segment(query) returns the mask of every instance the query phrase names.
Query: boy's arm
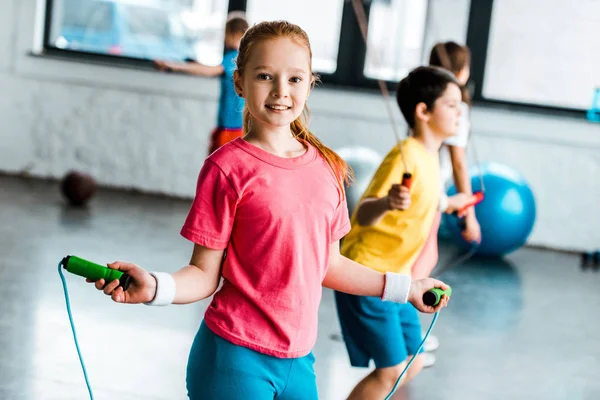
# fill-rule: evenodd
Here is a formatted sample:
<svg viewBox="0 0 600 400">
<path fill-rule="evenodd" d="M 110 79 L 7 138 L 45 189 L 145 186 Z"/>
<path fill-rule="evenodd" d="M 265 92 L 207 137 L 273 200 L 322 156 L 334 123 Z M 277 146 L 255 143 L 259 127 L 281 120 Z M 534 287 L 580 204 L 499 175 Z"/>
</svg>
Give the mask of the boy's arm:
<svg viewBox="0 0 600 400">
<path fill-rule="evenodd" d="M 359 225 L 364 226 L 369 226 L 374 225 L 384 216 L 386 212 L 390 211 L 388 198 L 389 197 L 385 196 L 380 198 L 367 198 L 361 201 L 357 210 L 356 218 Z"/>
<path fill-rule="evenodd" d="M 392 184 L 386 196 L 378 198 L 376 197 L 371 197 L 363 199 L 360 203 L 357 210 L 357 221 L 360 226 L 368 226 L 375 225 L 384 216 L 386 212 L 394 210 L 407 210 L 411 203 L 411 199 L 410 190 L 406 187 L 399 184 Z"/>
<path fill-rule="evenodd" d="M 402 169 L 403 164 L 400 151 L 395 154 L 388 154 L 374 175 L 370 183 L 365 192 L 364 197 L 358 205 L 356 212 L 356 220 L 360 226 L 372 226 L 379 222 L 388 211 L 397 210 L 405 210 L 409 208 L 411 200 L 410 190 L 406 187 L 401 185 Z"/>
<path fill-rule="evenodd" d="M 156 67 L 161 70 L 168 70 L 172 71 L 179 72 L 208 77 L 219 76 L 224 73 L 224 68 L 222 65 L 214 66 L 209 66 L 196 62 L 179 62 L 159 61 L 155 61 Z"/>
</svg>

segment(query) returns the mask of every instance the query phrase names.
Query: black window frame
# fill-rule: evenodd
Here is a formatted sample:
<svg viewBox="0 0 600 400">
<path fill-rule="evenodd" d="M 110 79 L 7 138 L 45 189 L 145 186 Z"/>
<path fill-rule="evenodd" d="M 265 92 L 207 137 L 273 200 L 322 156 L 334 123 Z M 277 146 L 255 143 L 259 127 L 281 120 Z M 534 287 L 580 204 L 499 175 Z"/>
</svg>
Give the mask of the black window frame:
<svg viewBox="0 0 600 400">
<path fill-rule="evenodd" d="M 514 101 L 486 98 L 483 94 L 483 88 L 485 80 L 485 68 L 487 61 L 487 57 L 494 0 L 475 0 L 471 1 L 468 21 L 467 36 L 466 42 L 471 51 L 471 73 L 470 84 L 473 94 L 473 104 L 487 107 L 530 112 L 541 114 L 547 114 L 574 117 L 578 119 L 585 118 L 586 110 L 564 107 L 539 104 L 526 103 Z"/>
<path fill-rule="evenodd" d="M 343 5 L 336 70 L 332 73 L 319 73 L 323 86 L 339 89 L 360 90 L 368 92 L 379 92 L 378 80 L 367 76 L 363 73 L 366 60 L 366 48 L 352 5 L 352 0 L 336 0 L 343 1 Z M 52 57 L 124 67 L 148 69 L 154 69 L 152 60 L 147 60 L 120 55 L 100 54 L 68 49 L 60 49 L 50 43 L 50 36 L 52 27 L 54 0 L 46 0 L 46 7 L 44 25 L 42 55 Z M 247 11 L 247 0 L 229 0 L 228 12 L 237 11 Z M 368 22 L 371 5 L 371 0 L 362 0 Z M 398 81 L 385 81 L 389 90 L 395 90 Z M 427 21 L 425 28 L 427 31 Z"/>
</svg>

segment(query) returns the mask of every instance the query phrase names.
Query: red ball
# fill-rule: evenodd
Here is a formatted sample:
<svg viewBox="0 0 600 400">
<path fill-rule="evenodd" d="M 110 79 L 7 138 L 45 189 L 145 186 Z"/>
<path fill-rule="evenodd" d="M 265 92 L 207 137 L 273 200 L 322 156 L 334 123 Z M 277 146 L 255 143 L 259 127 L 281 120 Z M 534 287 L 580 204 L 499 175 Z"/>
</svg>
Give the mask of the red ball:
<svg viewBox="0 0 600 400">
<path fill-rule="evenodd" d="M 96 191 L 96 181 L 89 175 L 75 171 L 69 171 L 64 177 L 61 182 L 61 192 L 70 205 L 77 206 L 84 206 Z"/>
</svg>

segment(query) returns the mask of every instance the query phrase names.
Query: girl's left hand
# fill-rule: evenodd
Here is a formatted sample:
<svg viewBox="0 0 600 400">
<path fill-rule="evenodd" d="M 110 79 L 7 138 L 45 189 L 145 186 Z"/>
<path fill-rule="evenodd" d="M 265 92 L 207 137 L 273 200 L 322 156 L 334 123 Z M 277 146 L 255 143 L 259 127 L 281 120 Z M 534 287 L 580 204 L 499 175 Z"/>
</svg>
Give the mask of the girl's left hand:
<svg viewBox="0 0 600 400">
<path fill-rule="evenodd" d="M 424 278 L 426 279 L 413 280 L 411 284 L 408 300 L 418 311 L 425 313 L 434 313 L 439 311 L 443 308 L 446 307 L 449 300 L 449 296 L 443 295 L 438 304 L 434 307 L 426 305 L 423 301 L 423 295 L 432 288 L 439 288 L 443 290 L 448 290 L 450 287 L 443 282 L 432 278 Z"/>
</svg>

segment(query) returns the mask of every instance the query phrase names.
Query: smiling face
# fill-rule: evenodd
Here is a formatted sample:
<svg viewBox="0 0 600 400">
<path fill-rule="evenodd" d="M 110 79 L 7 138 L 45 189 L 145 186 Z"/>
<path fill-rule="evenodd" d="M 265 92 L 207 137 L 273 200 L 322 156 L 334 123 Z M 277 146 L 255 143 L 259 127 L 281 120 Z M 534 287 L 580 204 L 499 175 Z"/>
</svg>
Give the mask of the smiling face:
<svg viewBox="0 0 600 400">
<path fill-rule="evenodd" d="M 307 47 L 289 38 L 281 37 L 261 41 L 252 45 L 251 52 L 241 75 L 237 71 L 234 75 L 236 89 L 245 99 L 245 103 L 251 117 L 252 128 L 278 128 L 288 126 L 301 115 L 310 91 L 312 83 L 312 77 L 310 53 Z"/>
</svg>

